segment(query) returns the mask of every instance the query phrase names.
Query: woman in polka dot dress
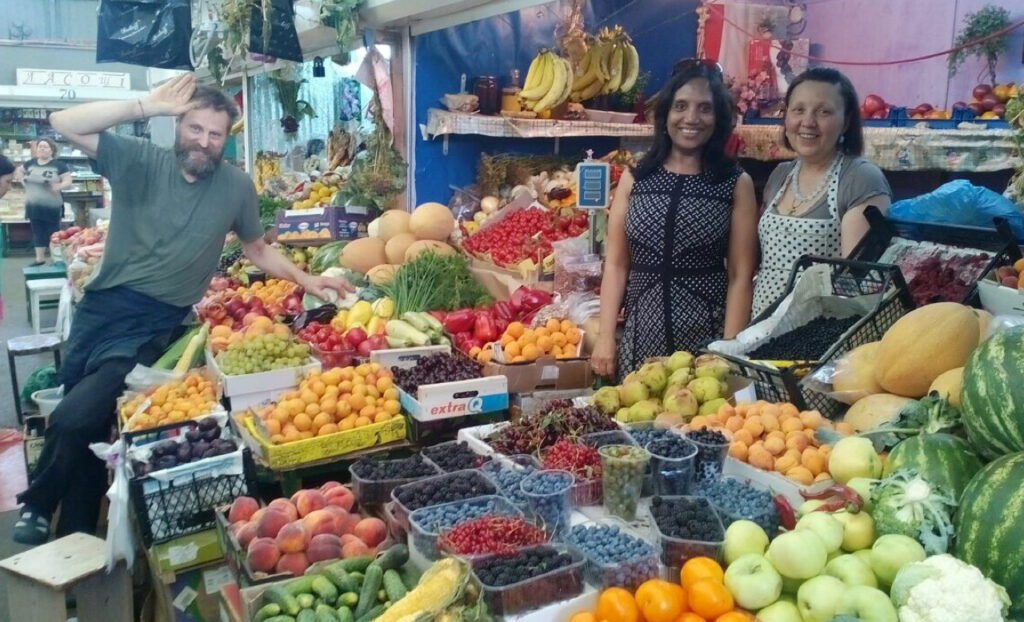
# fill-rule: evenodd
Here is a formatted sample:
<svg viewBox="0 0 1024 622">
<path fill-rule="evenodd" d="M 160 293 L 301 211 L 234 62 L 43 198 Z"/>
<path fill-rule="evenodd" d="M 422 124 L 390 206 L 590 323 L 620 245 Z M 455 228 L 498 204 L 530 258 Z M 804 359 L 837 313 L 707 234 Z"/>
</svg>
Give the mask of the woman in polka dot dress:
<svg viewBox="0 0 1024 622">
<path fill-rule="evenodd" d="M 789 87 L 785 100 L 784 144 L 797 153 L 797 160 L 781 164 L 773 171 L 765 187 L 764 197 L 767 205 L 758 227 L 762 259 L 754 290 L 753 314 L 758 315 L 784 294 L 794 261 L 806 254 L 837 258 L 847 256 L 866 233 L 868 226 L 862 210 L 872 204 L 885 212 L 890 204 L 891 191 L 881 169 L 861 157 L 863 141 L 857 94 L 849 80 L 837 70 L 826 68 L 813 68 L 797 77 Z"/>
<path fill-rule="evenodd" d="M 733 337 L 749 320 L 757 248 L 756 227 L 758 214 L 752 181 L 724 151 L 733 126 L 734 112 L 719 69 L 702 61 L 681 61 L 657 96 L 654 112 L 655 142 L 634 171 L 622 174 L 610 211 L 601 294 L 600 335 L 592 356 L 592 366 L 599 375 L 621 377 L 640 366 L 649 357 L 668 355 L 677 350 L 697 350 L 720 336 Z M 616 342 L 617 319 L 624 302 L 625 325 L 621 338 Z"/>
</svg>

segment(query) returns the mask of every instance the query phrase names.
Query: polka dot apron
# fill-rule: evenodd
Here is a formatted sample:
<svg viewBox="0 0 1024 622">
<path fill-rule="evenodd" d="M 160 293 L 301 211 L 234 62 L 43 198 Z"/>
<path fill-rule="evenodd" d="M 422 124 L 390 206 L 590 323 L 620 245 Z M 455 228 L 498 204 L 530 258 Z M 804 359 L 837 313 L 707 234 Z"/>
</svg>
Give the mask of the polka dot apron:
<svg viewBox="0 0 1024 622">
<path fill-rule="evenodd" d="M 799 216 L 786 216 L 778 213 L 777 206 L 789 185 L 791 177 L 787 178 L 775 195 L 759 221 L 758 230 L 762 248 L 762 261 L 755 285 L 752 309 L 752 316 L 757 317 L 784 293 L 794 264 L 801 256 L 809 254 L 828 257 L 837 257 L 841 255 L 840 234 L 840 222 L 838 217 L 837 202 L 839 182 L 842 166 L 842 161 L 834 169 L 827 186 L 826 198 L 830 218 L 806 218 Z"/>
</svg>

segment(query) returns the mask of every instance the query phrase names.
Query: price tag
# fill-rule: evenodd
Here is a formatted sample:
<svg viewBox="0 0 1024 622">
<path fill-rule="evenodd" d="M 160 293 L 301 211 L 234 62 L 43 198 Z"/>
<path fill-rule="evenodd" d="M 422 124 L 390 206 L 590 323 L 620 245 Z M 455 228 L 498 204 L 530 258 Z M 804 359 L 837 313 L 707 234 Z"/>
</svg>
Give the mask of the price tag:
<svg viewBox="0 0 1024 622">
<path fill-rule="evenodd" d="M 575 173 L 577 184 L 577 207 L 581 209 L 603 209 L 608 206 L 610 194 L 610 167 L 608 163 L 592 160 L 585 160 L 577 165 Z"/>
</svg>

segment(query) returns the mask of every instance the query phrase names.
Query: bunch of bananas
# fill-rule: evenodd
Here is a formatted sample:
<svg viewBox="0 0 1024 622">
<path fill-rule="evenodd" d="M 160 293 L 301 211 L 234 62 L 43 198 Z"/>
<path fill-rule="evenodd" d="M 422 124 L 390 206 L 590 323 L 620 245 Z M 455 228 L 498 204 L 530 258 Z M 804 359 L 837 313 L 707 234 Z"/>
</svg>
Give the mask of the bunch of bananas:
<svg viewBox="0 0 1024 622">
<path fill-rule="evenodd" d="M 267 181 L 279 175 L 281 171 L 280 160 L 275 154 L 269 154 L 265 152 L 259 152 L 256 157 L 254 169 L 254 183 L 258 193 L 263 191 Z"/>
<path fill-rule="evenodd" d="M 519 94 L 525 108 L 538 113 L 543 113 L 565 102 L 569 97 L 572 84 L 573 71 L 570 61 L 547 49 L 542 49 L 531 63 L 522 89 Z"/>
<path fill-rule="evenodd" d="M 575 73 L 571 88 L 571 100 L 575 102 L 585 101 L 597 96 L 629 91 L 634 85 L 639 74 L 639 60 L 638 53 L 626 32 L 618 25 L 612 29 L 604 28 L 587 51 Z"/>
</svg>

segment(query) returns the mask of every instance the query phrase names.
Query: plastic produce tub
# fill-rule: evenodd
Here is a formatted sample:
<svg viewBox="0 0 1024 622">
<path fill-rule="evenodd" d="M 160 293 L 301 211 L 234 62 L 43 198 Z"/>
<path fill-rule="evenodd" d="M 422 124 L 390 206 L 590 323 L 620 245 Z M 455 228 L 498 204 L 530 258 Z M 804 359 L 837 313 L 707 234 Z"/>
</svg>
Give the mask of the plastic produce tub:
<svg viewBox="0 0 1024 622">
<path fill-rule="evenodd" d="M 563 544 L 546 544 L 521 550 L 518 554 L 525 554 L 533 550 L 550 549 L 569 554 L 573 561 L 567 566 L 541 574 L 519 582 L 504 586 L 491 586 L 480 580 L 477 569 L 490 561 L 499 557 L 495 555 L 477 557 L 471 560 L 474 576 L 481 585 L 481 595 L 491 614 L 499 616 L 508 616 L 538 608 L 577 596 L 583 591 L 585 558 L 575 547 Z"/>
<path fill-rule="evenodd" d="M 657 550 L 651 543 L 630 529 L 626 523 L 613 517 L 609 517 L 574 526 L 564 540 L 578 549 L 586 560 L 585 575 L 587 582 L 602 589 L 615 586 L 625 587 L 631 591 L 647 580 L 659 576 L 659 562 Z M 639 553 L 616 562 L 600 562 L 593 552 L 581 545 L 581 540 L 576 537 L 575 531 L 579 529 L 593 529 L 607 526 L 616 529 L 626 536 L 644 544 L 649 552 Z"/>
<path fill-rule="evenodd" d="M 361 505 L 375 505 L 387 503 L 391 498 L 392 491 L 399 486 L 417 481 L 432 476 L 428 475 L 411 478 L 403 478 L 384 480 L 377 480 L 365 479 L 357 474 L 353 468 L 356 462 L 348 467 L 352 482 L 352 490 Z M 441 470 L 428 460 L 423 461 L 434 470 L 436 475 L 442 474 Z M 387 462 L 398 462 L 398 460 Z"/>
<path fill-rule="evenodd" d="M 704 541 L 692 539 L 674 537 L 663 533 L 649 507 L 647 509 L 648 516 L 660 551 L 661 564 L 671 569 L 681 567 L 686 560 L 695 557 L 704 556 L 721 561 L 721 551 L 724 540 L 724 527 L 720 518 L 712 505 L 708 500 L 701 497 L 681 496 L 678 497 L 662 497 L 666 499 L 688 499 L 695 500 L 712 509 L 719 528 L 720 538 L 714 541 Z"/>
<path fill-rule="evenodd" d="M 488 495 L 470 499 L 422 508 L 414 511 L 409 516 L 411 545 L 427 560 L 434 561 L 442 557 L 438 547 L 438 539 L 443 532 L 454 527 L 464 521 L 488 514 L 502 516 L 523 516 L 522 512 L 504 497 L 497 495 Z M 464 509 L 469 510 L 462 520 L 427 523 L 428 514 L 438 511 Z M 493 504 L 494 510 L 487 511 L 487 504 Z"/>
<path fill-rule="evenodd" d="M 473 447 L 464 441 L 447 441 L 436 445 L 425 447 L 420 452 L 425 461 L 437 467 L 439 472 L 454 472 L 445 468 L 434 459 L 448 452 L 457 451 L 469 453 L 476 456 L 476 464 L 471 467 L 462 467 L 465 468 L 479 468 L 485 463 L 491 460 L 491 456 L 485 456 L 473 451 Z"/>
<path fill-rule="evenodd" d="M 482 465 L 481 470 L 494 482 L 500 493 L 518 507 L 525 512 L 530 512 L 530 505 L 520 486 L 521 481 L 532 472 L 540 469 L 540 462 L 532 456 L 523 454 L 518 454 L 511 456 L 496 456 L 495 459 Z M 515 477 L 498 474 L 507 472 L 516 473 Z"/>
<path fill-rule="evenodd" d="M 446 483 L 454 481 L 463 474 L 468 474 L 473 489 L 472 493 L 460 498 L 449 499 L 435 505 L 477 497 L 497 494 L 497 489 L 493 482 L 478 470 L 463 470 L 422 479 L 396 487 L 392 490 L 391 495 L 394 504 L 393 515 L 397 524 L 408 530 L 410 529 L 409 517 L 410 513 L 422 507 L 430 507 L 432 504 L 410 507 L 403 503 L 399 498 L 403 491 L 412 489 L 419 486 L 425 486 L 429 482 L 443 487 Z"/>
</svg>

